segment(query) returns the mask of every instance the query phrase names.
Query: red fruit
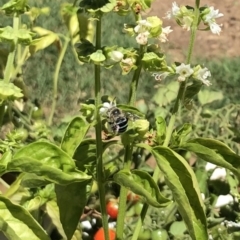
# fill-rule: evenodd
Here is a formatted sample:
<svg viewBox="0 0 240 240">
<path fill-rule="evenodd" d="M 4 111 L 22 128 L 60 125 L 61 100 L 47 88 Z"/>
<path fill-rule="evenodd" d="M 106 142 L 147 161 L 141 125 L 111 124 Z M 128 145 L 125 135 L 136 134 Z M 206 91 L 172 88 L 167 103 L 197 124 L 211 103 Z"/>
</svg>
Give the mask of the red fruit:
<svg viewBox="0 0 240 240">
<path fill-rule="evenodd" d="M 110 218 L 115 219 L 117 219 L 119 206 L 117 201 L 115 200 L 111 200 L 107 203 L 106 210 L 107 212 L 110 217 Z"/>
<path fill-rule="evenodd" d="M 105 240 L 104 234 L 104 230 L 102 226 L 96 233 L 94 236 L 94 240 Z M 114 230 L 113 229 L 109 229 L 109 240 L 115 240 L 116 234 Z"/>
</svg>

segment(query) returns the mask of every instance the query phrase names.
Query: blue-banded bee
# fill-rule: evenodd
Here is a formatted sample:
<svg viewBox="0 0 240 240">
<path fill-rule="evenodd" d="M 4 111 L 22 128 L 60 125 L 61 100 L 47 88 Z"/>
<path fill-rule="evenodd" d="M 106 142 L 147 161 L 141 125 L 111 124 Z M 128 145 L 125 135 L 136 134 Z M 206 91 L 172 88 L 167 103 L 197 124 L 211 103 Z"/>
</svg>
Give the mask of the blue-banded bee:
<svg viewBox="0 0 240 240">
<path fill-rule="evenodd" d="M 127 130 L 128 124 L 128 119 L 127 115 L 122 112 L 119 108 L 113 106 L 112 108 L 108 109 L 107 114 L 107 120 L 109 125 L 111 129 L 114 133 L 115 134 L 123 133 Z"/>
<path fill-rule="evenodd" d="M 107 121 L 110 131 L 114 133 L 114 135 L 121 134 L 119 133 L 123 133 L 127 130 L 128 126 L 128 122 L 130 117 L 131 119 L 131 114 L 124 113 L 121 109 L 118 108 L 114 102 L 108 103 L 109 102 L 105 102 L 100 110 L 100 113 L 104 113 L 106 117 Z"/>
</svg>

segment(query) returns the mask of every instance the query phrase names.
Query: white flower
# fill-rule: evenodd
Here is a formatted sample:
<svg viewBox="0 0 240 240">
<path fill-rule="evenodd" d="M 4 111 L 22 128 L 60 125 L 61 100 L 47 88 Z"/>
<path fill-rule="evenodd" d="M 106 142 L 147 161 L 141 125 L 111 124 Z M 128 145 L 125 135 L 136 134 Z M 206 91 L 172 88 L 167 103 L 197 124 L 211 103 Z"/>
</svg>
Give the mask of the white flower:
<svg viewBox="0 0 240 240">
<path fill-rule="evenodd" d="M 106 102 L 104 102 L 102 107 L 100 108 L 99 113 L 102 115 L 106 114 L 106 113 L 111 107 L 115 106 L 115 103 L 111 102 L 112 103 Z"/>
<path fill-rule="evenodd" d="M 127 59 L 122 59 L 122 63 L 132 66 L 134 63 L 133 59 L 131 58 L 125 58 Z"/>
<path fill-rule="evenodd" d="M 124 55 L 122 55 L 124 54 L 119 51 L 112 51 L 111 54 L 111 59 L 116 62 L 120 62 L 123 58 Z"/>
<path fill-rule="evenodd" d="M 205 199 L 205 194 L 203 193 L 201 193 L 202 200 L 204 201 Z"/>
<path fill-rule="evenodd" d="M 225 180 L 227 173 L 226 174 L 226 169 L 224 168 L 216 168 L 213 172 L 210 178 L 210 180 L 219 180 L 217 179 L 221 180 Z"/>
<path fill-rule="evenodd" d="M 216 165 L 209 162 L 207 162 L 207 164 L 205 166 L 205 170 L 208 171 L 212 170 L 216 168 Z"/>
<path fill-rule="evenodd" d="M 214 10 L 214 7 L 209 7 L 208 11 L 209 10 L 210 10 L 204 17 L 204 21 L 208 23 L 213 22 L 211 21 L 215 21 L 215 19 L 220 17 L 224 16 L 221 12 L 220 14 L 218 9 L 216 10 Z"/>
<path fill-rule="evenodd" d="M 169 10 L 166 14 L 166 18 L 168 19 L 170 19 L 175 16 L 176 16 L 180 13 L 180 9 L 177 4 L 178 3 L 174 2 L 172 4 L 172 8 L 170 12 Z"/>
<path fill-rule="evenodd" d="M 146 32 L 140 33 L 137 35 L 136 40 L 138 44 L 142 45 L 146 45 L 148 41 L 148 37 L 150 33 L 147 31 Z"/>
<path fill-rule="evenodd" d="M 168 26 L 164 28 L 162 28 L 162 32 L 161 33 L 159 36 L 159 38 L 160 42 L 164 42 L 163 43 L 168 41 L 168 37 L 167 39 L 168 34 L 172 32 L 174 30 L 169 29 L 172 27 Z"/>
<path fill-rule="evenodd" d="M 219 195 L 219 196 L 215 204 L 215 208 L 218 208 L 233 202 L 234 201 L 233 197 L 229 194 L 225 195 Z"/>
<path fill-rule="evenodd" d="M 204 69 L 200 69 L 197 73 L 196 78 L 203 82 L 203 84 L 207 85 L 205 86 L 210 86 L 211 84 L 209 80 L 206 79 L 209 77 L 211 77 L 211 73 L 210 72 L 207 68 L 202 68 Z"/>
<path fill-rule="evenodd" d="M 215 22 L 211 22 L 213 23 L 209 23 L 210 29 L 213 34 L 217 34 L 220 35 L 221 30 L 221 26 L 223 26 L 218 24 Z"/>
<path fill-rule="evenodd" d="M 173 16 L 175 16 L 180 12 L 180 8 L 178 6 L 176 2 L 173 2 L 172 5 L 172 12 Z"/>
<path fill-rule="evenodd" d="M 141 33 L 145 32 L 150 29 L 152 25 L 146 20 L 140 20 L 139 22 L 138 20 L 138 24 L 134 29 L 134 31 L 137 33 Z"/>
<path fill-rule="evenodd" d="M 225 16 L 221 13 L 219 13 L 219 10 L 214 10 L 214 7 L 210 7 L 205 11 L 207 12 L 203 17 L 203 21 L 209 25 L 210 29 L 213 34 L 217 34 L 219 35 L 221 31 L 221 27 L 222 25 L 217 24 L 215 19 L 220 17 Z"/>
<path fill-rule="evenodd" d="M 194 71 L 190 66 L 190 64 L 186 65 L 183 62 L 181 65 L 176 67 L 176 73 L 180 75 L 178 78 L 178 81 L 181 82 L 185 81 L 185 79 L 191 75 Z"/>
</svg>

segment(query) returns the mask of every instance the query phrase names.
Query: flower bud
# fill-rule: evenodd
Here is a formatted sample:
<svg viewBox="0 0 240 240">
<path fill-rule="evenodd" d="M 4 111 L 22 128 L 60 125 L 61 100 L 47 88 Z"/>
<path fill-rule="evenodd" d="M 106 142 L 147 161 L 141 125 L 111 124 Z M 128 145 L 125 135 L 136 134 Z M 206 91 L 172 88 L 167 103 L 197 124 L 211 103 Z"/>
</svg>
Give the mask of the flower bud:
<svg viewBox="0 0 240 240">
<path fill-rule="evenodd" d="M 122 52 L 118 51 L 112 51 L 111 54 L 111 59 L 115 62 L 119 62 L 123 59 L 123 55 L 124 56 Z"/>
</svg>

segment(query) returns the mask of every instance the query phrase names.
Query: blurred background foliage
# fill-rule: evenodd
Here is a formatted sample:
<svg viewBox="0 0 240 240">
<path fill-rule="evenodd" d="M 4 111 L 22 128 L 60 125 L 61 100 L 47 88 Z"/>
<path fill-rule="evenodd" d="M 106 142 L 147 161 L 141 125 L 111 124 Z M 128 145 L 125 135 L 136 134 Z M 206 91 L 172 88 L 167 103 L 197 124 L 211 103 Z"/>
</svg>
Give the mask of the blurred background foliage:
<svg viewBox="0 0 240 240">
<path fill-rule="evenodd" d="M 178 118 L 178 123 L 190 122 L 194 123 L 194 130 L 192 134 L 196 136 L 210 137 L 217 138 L 224 141 L 240 154 L 239 144 L 240 136 L 239 126 L 240 124 L 239 111 L 240 107 L 239 102 L 240 62 L 240 58 L 233 58 L 231 59 L 197 59 L 196 63 L 203 63 L 212 72 L 212 86 L 203 88 L 192 104 L 192 110 L 182 110 Z M 59 123 L 63 117 L 78 112 L 81 103 L 94 96 L 94 75 L 93 66 L 87 64 L 81 65 L 77 62 L 72 50 L 71 46 L 69 46 L 63 61 L 59 75 L 59 79 L 57 111 L 55 117 L 55 122 Z M 53 76 L 59 52 L 55 45 L 51 45 L 47 49 L 38 52 L 33 56 L 28 59 L 23 68 L 23 76 L 30 93 L 29 97 L 31 101 L 37 100 L 43 106 L 46 116 L 51 103 Z M 137 107 L 146 114 L 152 125 L 154 125 L 154 116 L 160 116 L 168 118 L 170 110 L 178 88 L 178 83 L 172 79 L 168 79 L 162 82 L 156 82 L 151 73 L 143 72 L 140 78 L 137 99 Z M 111 46 L 116 45 L 127 47 L 135 47 L 135 39 L 130 37 L 123 33 L 123 24 L 135 21 L 131 16 L 120 17 L 112 12 L 103 18 L 103 33 L 102 46 L 109 45 Z M 126 103 L 128 98 L 129 86 L 129 82 L 133 73 L 123 76 L 119 67 L 115 67 L 109 70 L 102 69 L 102 95 L 110 95 L 117 98 L 118 103 Z M 51 11 L 51 15 L 42 15 L 38 17 L 34 23 L 34 26 L 40 26 L 56 33 L 67 34 L 67 29 L 60 15 L 60 7 L 64 0 L 53 1 L 39 0 L 38 1 L 30 0 L 28 5 L 36 7 L 49 7 Z M 11 18 L 7 19 L 1 14 L 1 25 L 4 26 L 10 24 Z M 23 19 L 23 23 L 30 24 L 26 15 Z M 0 6 L 6 1 L 0 0 Z M 166 50 L 167 59 L 171 59 Z M 3 57 L 2 53 L 1 62 Z"/>
</svg>

